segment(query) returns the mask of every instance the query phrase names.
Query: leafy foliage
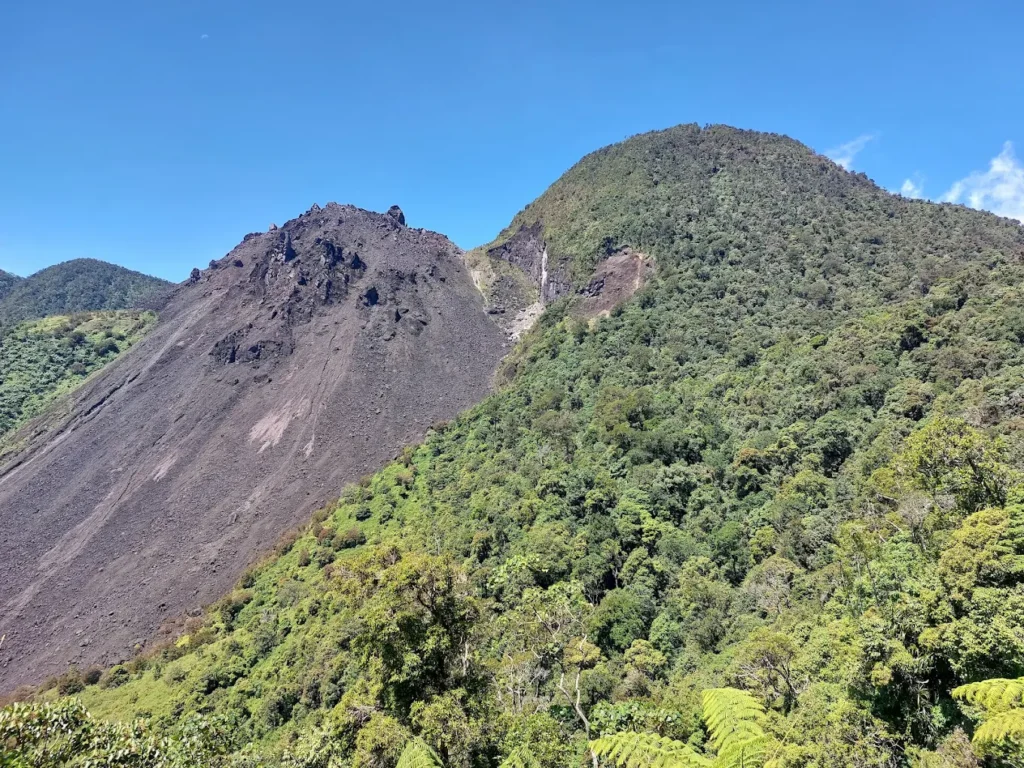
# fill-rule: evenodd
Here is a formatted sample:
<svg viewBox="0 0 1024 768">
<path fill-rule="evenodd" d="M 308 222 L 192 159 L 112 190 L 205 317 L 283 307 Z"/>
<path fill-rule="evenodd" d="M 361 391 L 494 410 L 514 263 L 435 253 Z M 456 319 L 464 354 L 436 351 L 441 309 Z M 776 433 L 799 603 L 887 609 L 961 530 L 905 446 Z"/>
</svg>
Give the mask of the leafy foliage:
<svg viewBox="0 0 1024 768">
<path fill-rule="evenodd" d="M 681 742 L 651 734 L 625 732 L 600 738 L 590 743 L 591 750 L 600 758 L 622 768 L 640 768 L 644 766 L 651 766 L 655 768 L 698 768 L 711 766 L 711 761 L 705 759 Z"/>
<path fill-rule="evenodd" d="M 992 679 L 960 686 L 953 691 L 953 697 L 967 703 L 978 713 L 982 721 L 974 733 L 973 742 L 983 748 L 1005 757 L 1024 761 L 1024 678 L 1013 679 Z"/>
<path fill-rule="evenodd" d="M 748 756 L 754 743 L 759 743 L 764 740 L 765 734 L 760 724 L 764 714 L 764 708 L 749 693 L 731 688 L 705 690 L 702 695 L 703 705 L 703 718 L 711 734 L 711 746 L 718 755 L 720 762 L 725 758 L 727 764 L 731 765 L 733 760 L 738 760 L 738 764 L 748 764 Z"/>
<path fill-rule="evenodd" d="M 504 760 L 500 763 L 499 768 L 539 768 L 540 764 L 532 752 L 528 747 L 521 746 L 513 749 Z"/>
<path fill-rule="evenodd" d="M 1024 744 L 1024 710 L 1011 710 L 990 716 L 979 726 L 974 735 L 974 741 L 983 745 L 1000 744 L 1007 742 L 1013 742 L 1016 750 L 1020 751 L 1020 745 Z"/>
<path fill-rule="evenodd" d="M 762 768 L 768 761 L 772 744 L 761 725 L 764 719 L 764 708 L 749 693 L 732 688 L 720 688 L 703 691 L 702 717 L 710 733 L 709 747 L 717 754 L 713 762 L 682 743 L 652 734 L 640 734 L 627 731 L 601 738 L 590 743 L 591 750 L 599 757 L 608 759 L 621 768 L 630 768 L 641 765 L 661 765 L 666 767 L 711 766 L 718 768 Z"/>
<path fill-rule="evenodd" d="M 129 348 L 151 329 L 157 318 L 152 312 L 122 311 L 58 316 L 22 323 L 0 334 L 0 435 L 9 431 L 40 412 L 57 397 L 72 390 L 91 374 Z"/>
<path fill-rule="evenodd" d="M 113 310 L 136 308 L 170 290 L 171 284 L 163 280 L 94 259 L 76 259 L 46 268 L 26 278 L 16 280 L 5 289 L 0 278 L 0 328 L 12 326 L 24 320 L 86 311 Z"/>
<path fill-rule="evenodd" d="M 442 768 L 441 762 L 435 751 L 428 746 L 423 740 L 418 738 L 410 741 L 401 754 L 397 764 L 397 768 Z"/>
<path fill-rule="evenodd" d="M 954 697 L 986 710 L 996 712 L 1002 712 L 1016 708 L 1024 708 L 1024 678 L 1019 679 L 993 679 L 959 686 L 952 693 Z"/>
<path fill-rule="evenodd" d="M 115 768 L 195 768 L 225 765 L 218 755 L 223 755 L 223 729 L 212 723 L 191 718 L 175 735 L 157 735 L 142 721 L 129 724 L 105 723 L 92 719 L 79 702 L 66 700 L 58 704 L 14 704 L 0 712 L 0 766 L 15 768 Z"/>
</svg>

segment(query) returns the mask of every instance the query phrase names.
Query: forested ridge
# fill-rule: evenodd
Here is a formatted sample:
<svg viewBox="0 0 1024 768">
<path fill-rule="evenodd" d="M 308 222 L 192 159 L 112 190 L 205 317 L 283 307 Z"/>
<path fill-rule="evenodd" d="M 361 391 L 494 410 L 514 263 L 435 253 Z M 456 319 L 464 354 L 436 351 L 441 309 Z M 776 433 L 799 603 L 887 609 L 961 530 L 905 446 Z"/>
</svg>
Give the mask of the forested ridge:
<svg viewBox="0 0 1024 768">
<path fill-rule="evenodd" d="M 721 127 L 683 126 L 630 139 L 586 157 L 522 212 L 498 240 L 539 221 L 553 261 L 581 282 L 599 260 L 628 245 L 655 260 L 656 273 L 633 298 L 606 317 L 582 318 L 570 298 L 550 306 L 506 361 L 496 393 L 355 486 L 248 572 L 230 595 L 185 626 L 181 637 L 109 670 L 70 670 L 35 698 L 0 714 L 0 747 L 23 764 L 214 765 L 397 766 L 921 766 L 1023 765 L 1024 647 L 1024 366 L 1024 228 L 988 214 L 894 197 L 787 138 Z"/>
<path fill-rule="evenodd" d="M 157 299 L 170 290 L 171 284 L 166 281 L 99 260 L 83 258 L 60 263 L 46 268 L 26 278 L 0 273 L 0 328 L 9 327 L 25 320 L 86 311 L 111 310 L 138 308 Z"/>
<path fill-rule="evenodd" d="M 22 278 L 16 275 L 12 274 L 0 269 L 0 300 L 4 297 L 14 285 L 16 285 Z"/>
</svg>

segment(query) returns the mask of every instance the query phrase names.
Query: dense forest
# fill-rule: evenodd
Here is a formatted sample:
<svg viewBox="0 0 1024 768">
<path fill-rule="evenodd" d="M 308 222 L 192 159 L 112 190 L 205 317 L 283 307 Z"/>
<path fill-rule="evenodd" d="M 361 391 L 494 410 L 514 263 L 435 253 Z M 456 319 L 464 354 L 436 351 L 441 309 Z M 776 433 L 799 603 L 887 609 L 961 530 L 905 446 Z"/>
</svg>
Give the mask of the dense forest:
<svg viewBox="0 0 1024 768">
<path fill-rule="evenodd" d="M 15 285 L 22 279 L 18 276 L 4 271 L 5 270 L 0 269 L 0 300 L 11 290 L 11 288 Z"/>
<path fill-rule="evenodd" d="M 0 274 L 0 327 L 8 327 L 24 320 L 88 311 L 147 308 L 148 303 L 156 301 L 171 288 L 171 284 L 163 280 L 95 259 L 76 259 L 48 267 L 26 278 L 17 278 L 5 287 L 5 273 Z"/>
<path fill-rule="evenodd" d="M 125 310 L 48 317 L 41 320 L 24 322 L 0 333 L 0 437 L 41 411 L 47 405 L 61 395 L 72 390 L 90 374 L 128 349 L 151 328 L 156 319 L 155 313 Z"/>
<path fill-rule="evenodd" d="M 532 766 L 918 766 L 919 768 L 1024 764 L 1024 506 L 1024 306 L 1024 228 L 993 215 L 894 197 L 787 138 L 718 127 L 684 126 L 627 140 L 586 157 L 516 218 L 501 238 L 539 220 L 553 261 L 581 281 L 603 257 L 627 245 L 654 259 L 657 273 L 628 303 L 599 318 L 582 317 L 573 297 L 551 305 L 506 361 L 496 393 L 356 485 L 249 570 L 231 594 L 183 626 L 180 636 L 110 669 L 72 670 L 0 715 L 0 739 L 14 765 L 343 766 L 350 768 Z"/>
</svg>

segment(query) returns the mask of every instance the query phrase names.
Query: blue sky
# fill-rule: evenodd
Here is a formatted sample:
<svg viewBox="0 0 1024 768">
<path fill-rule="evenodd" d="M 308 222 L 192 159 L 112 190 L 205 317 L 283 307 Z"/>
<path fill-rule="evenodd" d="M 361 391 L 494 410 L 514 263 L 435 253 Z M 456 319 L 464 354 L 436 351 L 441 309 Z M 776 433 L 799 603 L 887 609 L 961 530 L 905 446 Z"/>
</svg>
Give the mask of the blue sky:
<svg viewBox="0 0 1024 768">
<path fill-rule="evenodd" d="M 23 275 L 59 261 L 88 255 L 177 280 L 225 253 L 244 236 L 331 200 L 379 210 L 399 203 L 411 225 L 442 231 L 466 248 L 489 240 L 527 203 L 585 153 L 638 132 L 686 122 L 721 123 L 789 134 L 897 191 L 964 202 L 1024 218 L 1024 57 L 1020 56 L 1024 6 L 1019 0 L 963 2 L 893 0 L 852 2 L 545 2 L 308 3 L 220 0 L 8 2 L 0 12 L 5 44 L 0 49 L 0 267 Z"/>
</svg>

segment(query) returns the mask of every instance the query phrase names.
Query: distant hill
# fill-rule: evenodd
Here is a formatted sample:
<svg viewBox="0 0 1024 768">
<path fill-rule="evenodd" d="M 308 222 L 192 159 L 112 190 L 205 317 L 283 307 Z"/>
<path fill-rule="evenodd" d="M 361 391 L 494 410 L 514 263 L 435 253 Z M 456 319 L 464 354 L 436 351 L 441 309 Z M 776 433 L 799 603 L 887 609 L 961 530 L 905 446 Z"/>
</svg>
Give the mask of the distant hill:
<svg viewBox="0 0 1024 768">
<path fill-rule="evenodd" d="M 0 270 L 0 300 L 9 293 L 9 292 L 22 278 L 16 275 Z"/>
<path fill-rule="evenodd" d="M 8 327 L 23 320 L 73 312 L 123 309 L 137 307 L 157 297 L 171 288 L 172 283 L 96 259 L 77 259 L 51 266 L 23 279 L 6 273 L 0 274 L 0 326 Z"/>
</svg>

